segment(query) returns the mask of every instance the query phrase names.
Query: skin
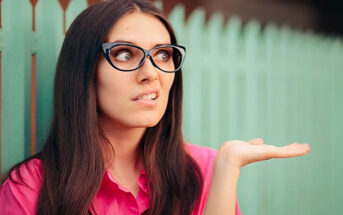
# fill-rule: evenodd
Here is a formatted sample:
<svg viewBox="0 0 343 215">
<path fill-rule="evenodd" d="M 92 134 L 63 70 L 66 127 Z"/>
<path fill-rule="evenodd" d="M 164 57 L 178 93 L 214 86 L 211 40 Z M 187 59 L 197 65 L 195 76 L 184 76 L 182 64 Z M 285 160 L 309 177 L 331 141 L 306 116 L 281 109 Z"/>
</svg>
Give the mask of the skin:
<svg viewBox="0 0 343 215">
<path fill-rule="evenodd" d="M 102 55 L 97 68 L 97 103 L 102 113 L 99 117 L 100 125 L 113 146 L 115 150 L 115 156 L 109 165 L 109 169 L 113 176 L 120 183 L 131 191 L 136 196 L 138 192 L 137 178 L 142 167 L 142 163 L 137 153 L 138 143 L 147 127 L 155 126 L 161 119 L 165 111 L 167 105 L 169 92 L 173 82 L 175 74 L 163 72 L 153 66 L 149 58 L 147 58 L 143 66 L 137 70 L 130 72 L 124 72 L 114 69 Z M 140 12 L 135 12 L 123 15 L 112 28 L 108 35 L 107 42 L 113 42 L 119 40 L 129 42 L 149 50 L 156 46 L 156 44 L 170 44 L 170 36 L 166 28 L 158 19 L 151 15 Z M 157 106 L 153 107 L 147 107 L 136 104 L 132 98 L 144 91 L 152 88 L 159 88 L 160 92 Z"/>
<path fill-rule="evenodd" d="M 103 56 L 101 57 L 97 69 L 97 100 L 101 113 L 99 117 L 100 124 L 115 150 L 115 157 L 109 160 L 109 170 L 115 179 L 129 190 L 136 196 L 138 192 L 137 178 L 142 167 L 142 162 L 137 153 L 138 144 L 146 128 L 156 125 L 162 117 L 165 111 L 171 86 L 174 80 L 174 73 L 165 73 L 154 67 L 148 58 L 140 69 L 130 72 L 121 72 L 110 66 Z M 289 158 L 304 155 L 310 151 L 309 145 L 296 143 L 281 147 L 264 144 L 262 139 L 258 138 L 247 142 L 240 140 L 225 141 L 220 147 L 214 165 L 212 183 L 204 215 L 235 215 L 236 191 L 240 168 L 251 163 L 274 158 Z M 147 49 L 151 49 L 157 44 L 170 44 L 170 36 L 163 24 L 154 16 L 140 12 L 135 12 L 122 16 L 108 34 L 107 42 L 113 42 L 117 40 L 127 41 Z M 144 107 L 136 104 L 131 99 L 143 91 L 152 88 L 160 88 L 160 95 L 157 107 Z"/>
<path fill-rule="evenodd" d="M 234 140 L 225 142 L 220 146 L 214 165 L 212 182 L 207 204 L 205 210 L 204 215 L 209 215 L 213 214 L 220 215 L 235 215 L 235 208 L 237 184 L 240 172 L 240 168 L 251 163 L 276 158 L 290 158 L 304 155 L 310 152 L 310 146 L 306 144 L 293 143 L 285 146 L 279 147 L 272 145 L 266 145 L 260 137 L 247 142 L 239 140 Z"/>
</svg>

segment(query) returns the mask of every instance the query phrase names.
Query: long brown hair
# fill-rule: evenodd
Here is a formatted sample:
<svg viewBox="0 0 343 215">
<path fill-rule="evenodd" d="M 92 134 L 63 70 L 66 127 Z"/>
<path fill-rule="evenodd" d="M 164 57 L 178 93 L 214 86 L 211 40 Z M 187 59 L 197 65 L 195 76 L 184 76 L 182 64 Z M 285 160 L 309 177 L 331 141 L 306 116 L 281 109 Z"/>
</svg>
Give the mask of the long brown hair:
<svg viewBox="0 0 343 215">
<path fill-rule="evenodd" d="M 36 157 L 42 159 L 43 177 L 37 208 L 37 215 L 53 215 L 62 214 L 66 215 L 87 214 L 89 207 L 101 184 L 105 170 L 104 159 L 99 139 L 103 137 L 101 130 L 98 124 L 98 115 L 96 105 L 95 75 L 100 46 L 105 40 L 111 28 L 121 16 L 127 13 L 139 10 L 143 12 L 155 15 L 165 26 L 170 34 L 172 44 L 177 44 L 176 38 L 171 26 L 161 13 L 151 2 L 143 0 L 114 0 L 99 2 L 84 10 L 74 21 L 66 34 L 57 65 L 54 86 L 54 105 L 52 126 L 44 148 Z M 176 72 L 174 81 L 170 91 L 169 98 L 165 114 L 157 125 L 147 129 L 139 143 L 139 151 L 142 156 L 147 177 L 149 182 L 150 204 L 147 214 L 168 214 L 189 215 L 194 208 L 200 196 L 203 183 L 200 170 L 195 161 L 185 152 L 181 128 L 182 120 L 182 73 L 180 69 Z M 20 175 L 18 168 L 22 163 L 26 163 L 29 159 L 11 168 Z"/>
</svg>

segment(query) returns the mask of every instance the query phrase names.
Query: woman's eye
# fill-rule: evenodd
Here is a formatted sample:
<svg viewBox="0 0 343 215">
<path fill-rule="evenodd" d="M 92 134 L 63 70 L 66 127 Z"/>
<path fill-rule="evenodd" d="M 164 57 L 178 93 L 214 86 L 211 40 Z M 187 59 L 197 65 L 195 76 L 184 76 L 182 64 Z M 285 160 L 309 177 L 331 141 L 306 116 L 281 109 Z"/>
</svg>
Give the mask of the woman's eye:
<svg viewBox="0 0 343 215">
<path fill-rule="evenodd" d="M 127 61 L 131 60 L 131 56 L 132 57 L 130 52 L 126 50 L 124 50 L 116 52 L 115 57 L 116 60 L 121 61 Z"/>
<path fill-rule="evenodd" d="M 170 55 L 167 51 L 161 50 L 156 54 L 158 60 L 163 61 L 168 61 L 170 57 Z"/>
</svg>

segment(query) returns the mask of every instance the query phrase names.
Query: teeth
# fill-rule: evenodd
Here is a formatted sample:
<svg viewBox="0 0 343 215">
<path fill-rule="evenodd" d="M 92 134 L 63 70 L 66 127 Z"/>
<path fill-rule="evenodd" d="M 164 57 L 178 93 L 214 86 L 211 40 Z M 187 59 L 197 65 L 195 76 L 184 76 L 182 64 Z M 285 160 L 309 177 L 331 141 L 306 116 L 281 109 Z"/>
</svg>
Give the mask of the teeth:
<svg viewBox="0 0 343 215">
<path fill-rule="evenodd" d="M 154 99 L 156 98 L 156 93 L 151 93 L 153 94 L 150 94 L 139 97 L 139 99 L 140 99 L 146 100 L 151 99 L 149 100 Z"/>
</svg>

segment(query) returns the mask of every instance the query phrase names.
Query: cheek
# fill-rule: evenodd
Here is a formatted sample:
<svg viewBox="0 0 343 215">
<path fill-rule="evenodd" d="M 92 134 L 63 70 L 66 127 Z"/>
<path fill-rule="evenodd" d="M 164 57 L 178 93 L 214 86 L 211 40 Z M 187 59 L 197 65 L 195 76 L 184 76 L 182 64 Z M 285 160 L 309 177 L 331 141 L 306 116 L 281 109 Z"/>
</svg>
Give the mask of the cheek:
<svg viewBox="0 0 343 215">
<path fill-rule="evenodd" d="M 163 89 L 164 88 L 165 88 L 167 92 L 167 95 L 169 95 L 169 93 L 174 82 L 175 77 L 175 73 L 171 73 L 173 74 L 166 74 L 169 76 L 166 76 L 163 83 L 164 83 Z"/>
<path fill-rule="evenodd" d="M 165 88 L 169 87 L 170 88 L 175 78 L 175 73 L 171 73 L 161 72 L 160 73 L 159 77 L 161 81 L 161 85 L 162 85 L 161 87 Z"/>
<path fill-rule="evenodd" d="M 128 92 L 128 87 L 126 83 L 130 80 L 125 80 L 129 78 L 128 76 L 113 70 L 110 66 L 110 69 L 106 64 L 104 65 L 100 63 L 98 67 L 96 84 L 97 88 L 96 92 L 97 94 L 97 102 L 99 107 L 101 111 L 106 113 L 112 115 L 111 112 L 118 111 L 119 108 L 124 99 L 124 95 Z"/>
<path fill-rule="evenodd" d="M 175 75 L 174 73 L 172 74 L 166 74 L 165 78 L 164 76 L 163 79 L 163 83 L 162 81 L 163 85 L 161 86 L 163 89 L 163 96 L 162 94 L 163 102 L 163 111 L 164 111 L 167 105 L 168 101 L 170 98 L 169 99 L 169 95 L 171 88 L 172 84 L 173 85 Z"/>
</svg>

